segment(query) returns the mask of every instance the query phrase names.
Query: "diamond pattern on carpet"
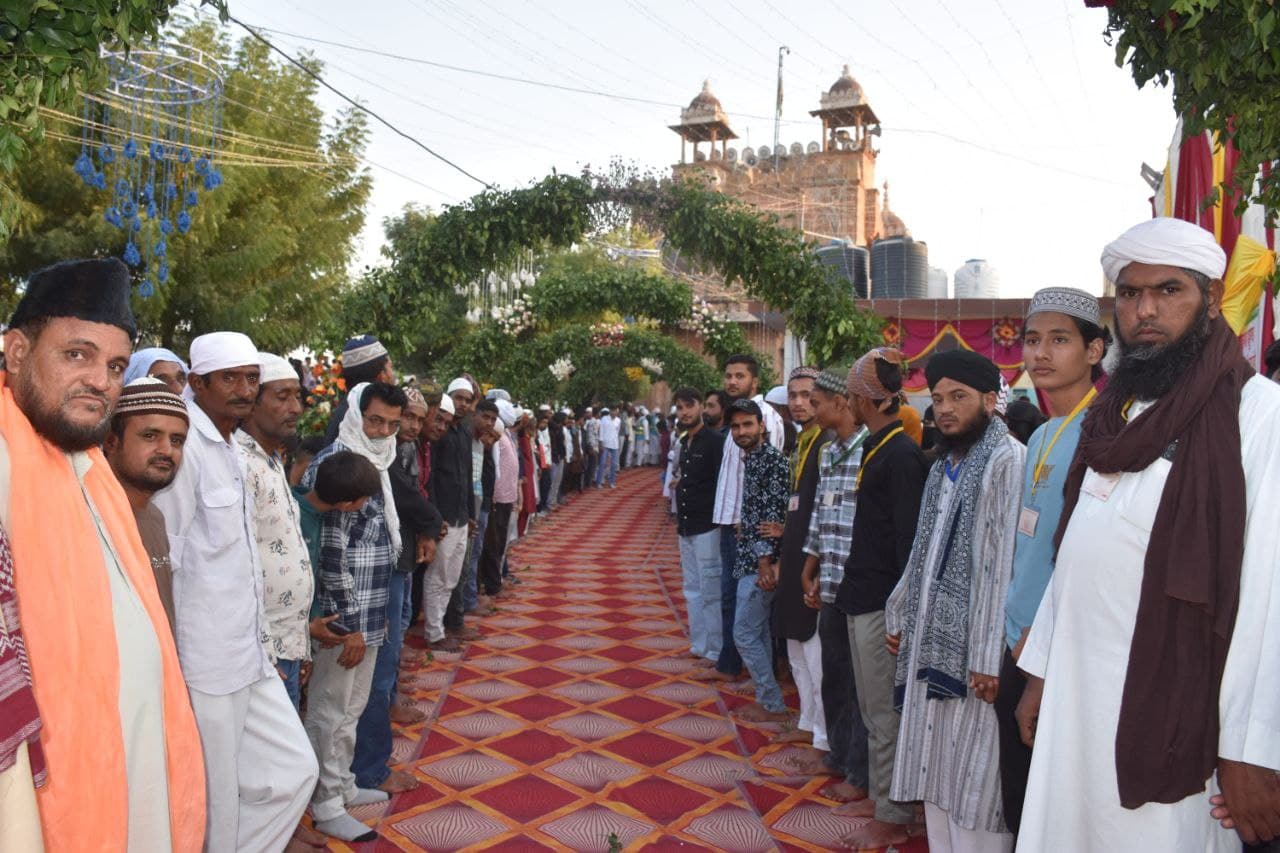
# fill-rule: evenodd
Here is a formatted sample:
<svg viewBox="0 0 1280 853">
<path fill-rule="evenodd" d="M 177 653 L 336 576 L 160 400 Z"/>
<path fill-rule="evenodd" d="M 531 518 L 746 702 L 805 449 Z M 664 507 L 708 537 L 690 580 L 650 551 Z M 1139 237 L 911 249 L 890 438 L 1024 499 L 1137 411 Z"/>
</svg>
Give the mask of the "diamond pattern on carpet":
<svg viewBox="0 0 1280 853">
<path fill-rule="evenodd" d="M 793 749 L 767 746 L 772 729 L 733 722 L 727 712 L 750 701 L 691 680 L 676 536 L 659 495 L 655 470 L 623 471 L 617 489 L 578 496 L 511 548 L 510 563 L 520 582 L 509 597 L 496 599 L 497 612 L 475 623 L 485 636 L 458 654 L 436 654 L 429 661 L 416 628 L 407 641 L 401 684 L 402 697 L 430 714 L 428 721 L 396 731 L 395 760 L 421 781 L 420 787 L 354 813 L 379 832 L 381 839 L 357 846 L 331 840 L 334 853 L 393 853 L 397 851 L 605 851 L 613 840 L 627 851 L 816 851 L 836 848 L 839 837 L 862 822 L 832 814 L 833 804 L 816 793 L 828 780 L 780 776 Z M 925 853 L 922 839 L 900 847 L 900 853 Z"/>
</svg>

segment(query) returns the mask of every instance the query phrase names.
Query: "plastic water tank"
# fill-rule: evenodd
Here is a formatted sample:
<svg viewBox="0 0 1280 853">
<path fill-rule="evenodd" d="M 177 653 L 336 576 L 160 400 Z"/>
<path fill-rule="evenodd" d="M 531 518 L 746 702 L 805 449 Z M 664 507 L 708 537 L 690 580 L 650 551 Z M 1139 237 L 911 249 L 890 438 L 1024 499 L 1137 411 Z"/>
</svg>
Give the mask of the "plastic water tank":
<svg viewBox="0 0 1280 853">
<path fill-rule="evenodd" d="M 928 252 L 926 243 L 915 241 L 908 236 L 884 238 L 873 243 L 871 250 L 872 298 L 925 298 L 928 293 Z"/>
<path fill-rule="evenodd" d="M 870 287 L 870 254 L 866 248 L 845 242 L 836 242 L 816 250 L 816 255 L 822 263 L 832 269 L 835 274 L 846 280 L 852 285 L 851 289 L 852 297 L 858 299 L 868 298 Z"/>
<path fill-rule="evenodd" d="M 999 298 L 999 274 L 986 259 L 969 259 L 954 273 L 954 296 L 959 299 L 984 298 Z"/>
<path fill-rule="evenodd" d="M 927 297 L 933 299 L 948 299 L 949 277 L 947 273 L 944 269 L 930 266 L 928 272 L 928 280 Z"/>
</svg>

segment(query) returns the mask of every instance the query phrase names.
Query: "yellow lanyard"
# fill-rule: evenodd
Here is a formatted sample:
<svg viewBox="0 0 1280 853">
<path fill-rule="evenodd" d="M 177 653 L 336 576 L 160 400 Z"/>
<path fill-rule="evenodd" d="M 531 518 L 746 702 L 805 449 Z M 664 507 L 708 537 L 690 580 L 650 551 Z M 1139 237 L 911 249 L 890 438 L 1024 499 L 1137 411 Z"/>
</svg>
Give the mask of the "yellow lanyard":
<svg viewBox="0 0 1280 853">
<path fill-rule="evenodd" d="M 891 439 L 896 435 L 904 432 L 904 427 L 900 426 L 893 430 L 873 448 L 863 456 L 855 481 L 855 491 L 860 491 L 861 480 L 868 464 L 880 449 Z"/>
<path fill-rule="evenodd" d="M 799 482 L 808 456 L 821 433 L 821 429 L 815 424 L 809 427 L 798 436 L 792 462 L 792 493 L 799 491 Z"/>
<path fill-rule="evenodd" d="M 1064 419 L 1048 442 L 1042 446 L 1033 471 L 1032 496 L 1034 496 L 1039 487 L 1044 467 L 1048 457 L 1067 426 L 1090 404 L 1097 394 L 1097 388 L 1091 388 L 1088 392 L 1069 414 Z"/>
</svg>

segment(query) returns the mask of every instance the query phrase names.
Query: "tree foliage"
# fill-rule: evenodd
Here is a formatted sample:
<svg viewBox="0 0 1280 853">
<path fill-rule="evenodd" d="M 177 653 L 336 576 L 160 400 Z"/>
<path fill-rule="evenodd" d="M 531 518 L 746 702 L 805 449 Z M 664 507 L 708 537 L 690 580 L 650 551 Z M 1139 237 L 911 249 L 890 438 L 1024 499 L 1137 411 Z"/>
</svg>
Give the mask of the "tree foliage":
<svg viewBox="0 0 1280 853">
<path fill-rule="evenodd" d="M 1236 174 L 1228 177 L 1238 191 L 1239 211 L 1252 200 L 1263 204 L 1273 227 L 1280 208 L 1280 171 L 1270 170 L 1255 193 L 1255 176 L 1259 164 L 1280 160 L 1280 110 L 1276 110 L 1276 94 L 1280 89 L 1280 7 L 1272 0 L 1118 0 L 1110 8 L 1106 34 L 1115 44 L 1117 65 L 1128 64 L 1138 87 L 1154 81 L 1162 85 L 1172 84 L 1175 110 L 1183 117 L 1188 135 L 1210 130 L 1233 141 L 1241 156 Z"/>
<path fill-rule="evenodd" d="M 539 253 L 573 245 L 592 232 L 619 226 L 619 218 L 642 224 L 683 255 L 743 286 L 748 294 L 790 314 L 789 326 L 807 340 L 815 361 L 826 363 L 853 358 L 879 342 L 879 320 L 857 309 L 799 232 L 779 226 L 777 219 L 700 184 L 615 173 L 604 176 L 550 176 L 529 187 L 511 191 L 489 190 L 423 224 L 395 258 L 393 290 L 385 294 L 393 316 L 392 338 L 410 340 L 430 318 L 429 307 L 442 292 L 511 263 L 530 248 Z M 612 280 L 612 290 L 592 289 L 589 277 L 557 300 L 574 302 L 598 308 L 602 293 L 646 306 L 647 316 L 660 321 L 670 306 L 646 303 L 672 296 L 662 288 L 648 294 L 645 278 Z M 723 340 L 711 342 L 718 348 L 737 345 L 742 332 L 724 327 Z"/>
<path fill-rule="evenodd" d="M 210 50 L 224 66 L 229 99 L 223 109 L 223 126 L 229 130 L 312 149 L 323 157 L 323 167 L 289 168 L 226 165 L 223 186 L 204 195 L 194 211 L 191 231 L 170 241 L 171 278 L 149 299 L 134 298 L 144 337 L 180 349 L 194 336 L 213 329 L 246 331 L 262 348 L 283 351 L 314 339 L 318 330 L 338 309 L 371 181 L 360 161 L 367 137 L 366 118 L 356 110 L 344 113 L 327 126 L 316 98 L 316 82 L 296 68 L 275 63 L 263 45 L 251 40 L 231 44 L 213 24 L 198 24 L 175 34 L 182 41 Z M 125 235 L 103 221 L 105 194 L 85 186 L 70 168 L 78 149 L 72 144 L 44 142 L 5 179 L 15 191 L 20 206 L 12 237 L 0 246 L 0 309 L 12 306 L 18 281 L 34 269 L 67 258 L 121 254 Z"/>
<path fill-rule="evenodd" d="M 445 361 L 442 376 L 469 369 L 523 401 L 558 400 L 577 404 L 637 399 L 641 387 L 625 373 L 639 364 L 649 358 L 662 364 L 662 375 L 649 375 L 650 380 L 663 379 L 673 386 L 688 385 L 703 389 L 719 385 L 719 373 L 702 358 L 658 329 L 629 326 L 620 347 L 594 347 L 590 324 L 573 321 L 548 332 L 513 342 L 490 324 L 466 337 Z M 565 382 L 558 381 L 549 368 L 554 361 L 567 357 L 573 364 L 576 372 Z"/>
</svg>

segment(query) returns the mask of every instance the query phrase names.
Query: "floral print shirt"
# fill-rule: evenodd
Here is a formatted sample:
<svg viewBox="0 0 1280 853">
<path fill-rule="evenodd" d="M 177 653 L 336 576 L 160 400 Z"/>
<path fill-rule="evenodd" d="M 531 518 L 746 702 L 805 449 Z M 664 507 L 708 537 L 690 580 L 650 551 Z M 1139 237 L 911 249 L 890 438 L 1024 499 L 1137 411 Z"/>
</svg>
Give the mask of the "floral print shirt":
<svg viewBox="0 0 1280 853">
<path fill-rule="evenodd" d="M 268 455 L 251 435 L 238 429 L 234 436 L 243 454 L 248 489 L 253 496 L 255 505 L 254 528 L 256 542 L 264 577 L 264 605 L 271 650 L 277 660 L 310 660 L 309 622 L 314 590 L 313 572 L 307 546 L 301 532 L 299 508 L 290 488 L 282 460 L 277 455 Z"/>
<path fill-rule="evenodd" d="M 741 509 L 734 578 L 757 574 L 759 558 L 769 556 L 777 557 L 780 552 L 781 538 L 762 537 L 757 530 L 761 522 L 785 522 L 790 493 L 789 481 L 790 473 L 788 460 L 777 448 L 766 442 L 743 456 L 744 466 Z"/>
</svg>

